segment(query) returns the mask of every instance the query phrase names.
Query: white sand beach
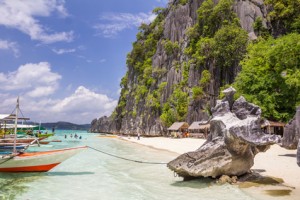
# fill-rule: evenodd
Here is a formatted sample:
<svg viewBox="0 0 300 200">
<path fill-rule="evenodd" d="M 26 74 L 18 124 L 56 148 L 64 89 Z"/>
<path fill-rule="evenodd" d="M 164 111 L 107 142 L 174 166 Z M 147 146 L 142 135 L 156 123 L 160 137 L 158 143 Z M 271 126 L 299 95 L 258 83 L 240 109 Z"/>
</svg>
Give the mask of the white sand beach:
<svg viewBox="0 0 300 200">
<path fill-rule="evenodd" d="M 277 145 L 273 145 L 270 149 L 263 153 L 257 154 L 255 158 L 255 163 L 251 170 L 253 170 L 260 173 L 263 176 L 272 177 L 276 178 L 283 179 L 284 183 L 277 185 L 271 184 L 263 185 L 265 186 L 255 184 L 250 187 L 243 188 L 244 191 L 260 199 L 287 199 L 300 200 L 300 168 L 296 162 L 296 150 L 287 150 Z M 174 152 L 180 154 L 198 149 L 205 141 L 204 139 L 187 138 L 177 139 L 161 137 L 147 138 L 142 137 L 139 141 L 136 137 L 126 138 L 128 137 L 121 137 L 122 139 L 143 145 L 163 150 Z"/>
</svg>

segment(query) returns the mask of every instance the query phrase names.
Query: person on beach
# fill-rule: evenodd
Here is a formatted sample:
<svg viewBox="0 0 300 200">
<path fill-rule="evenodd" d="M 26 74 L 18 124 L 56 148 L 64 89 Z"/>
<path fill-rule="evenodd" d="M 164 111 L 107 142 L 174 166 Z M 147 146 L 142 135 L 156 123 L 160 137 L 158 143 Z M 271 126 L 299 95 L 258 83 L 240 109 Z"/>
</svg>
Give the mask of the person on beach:
<svg viewBox="0 0 300 200">
<path fill-rule="evenodd" d="M 67 139 L 67 135 L 65 135 L 65 139 Z"/>
<path fill-rule="evenodd" d="M 140 139 L 140 133 L 138 133 L 137 138 L 139 141 Z"/>
</svg>

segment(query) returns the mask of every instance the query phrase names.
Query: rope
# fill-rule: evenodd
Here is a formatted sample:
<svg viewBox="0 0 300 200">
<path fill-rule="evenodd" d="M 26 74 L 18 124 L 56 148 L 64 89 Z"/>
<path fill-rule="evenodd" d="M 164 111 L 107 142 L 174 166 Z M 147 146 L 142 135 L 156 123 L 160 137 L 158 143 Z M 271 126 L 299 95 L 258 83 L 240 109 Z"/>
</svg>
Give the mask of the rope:
<svg viewBox="0 0 300 200">
<path fill-rule="evenodd" d="M 121 159 L 128 161 L 139 163 L 144 164 L 160 164 L 164 165 L 168 163 L 157 162 L 153 162 L 143 161 L 130 159 L 115 155 L 108 153 L 92 147 L 88 146 L 87 147 L 89 148 L 96 151 L 110 156 Z"/>
<path fill-rule="evenodd" d="M 2 162 L 0 164 L 1 165 L 8 161 L 12 159 L 19 154 L 15 154 L 13 155 L 12 155 L 8 158 Z M 4 159 L 6 158 L 1 157 Z"/>
</svg>

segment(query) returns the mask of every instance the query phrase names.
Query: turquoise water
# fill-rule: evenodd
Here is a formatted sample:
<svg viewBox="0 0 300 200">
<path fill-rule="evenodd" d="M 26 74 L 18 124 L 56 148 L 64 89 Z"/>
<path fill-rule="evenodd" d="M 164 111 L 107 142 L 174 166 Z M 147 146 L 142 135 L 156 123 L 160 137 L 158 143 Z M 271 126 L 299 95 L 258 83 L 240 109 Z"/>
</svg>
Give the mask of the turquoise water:
<svg viewBox="0 0 300 200">
<path fill-rule="evenodd" d="M 239 189 L 235 186 L 227 185 L 216 185 L 209 179 L 202 179 L 183 182 L 181 178 L 175 177 L 171 171 L 164 165 L 153 165 L 136 163 L 122 160 L 88 149 L 73 157 L 59 165 L 47 173 L 0 173 L 0 199 L 41 200 L 95 200 L 99 199 L 110 200 L 160 200 L 165 199 L 180 200 L 185 199 L 194 200 L 204 200 L 208 199 L 215 200 L 233 200 L 242 199 L 249 200 L 253 198 Z M 60 131 L 51 139 L 58 139 L 63 141 L 56 143 L 49 143 L 54 146 L 38 147 L 32 147 L 30 151 L 62 148 L 85 145 L 91 146 L 100 150 L 131 159 L 159 162 L 167 162 L 176 157 L 176 154 L 161 151 L 117 139 L 107 138 L 100 138 L 95 135 L 82 132 L 77 132 L 77 134 L 83 136 L 82 140 L 71 138 L 64 139 L 65 134 L 69 135 L 75 131 Z"/>
</svg>

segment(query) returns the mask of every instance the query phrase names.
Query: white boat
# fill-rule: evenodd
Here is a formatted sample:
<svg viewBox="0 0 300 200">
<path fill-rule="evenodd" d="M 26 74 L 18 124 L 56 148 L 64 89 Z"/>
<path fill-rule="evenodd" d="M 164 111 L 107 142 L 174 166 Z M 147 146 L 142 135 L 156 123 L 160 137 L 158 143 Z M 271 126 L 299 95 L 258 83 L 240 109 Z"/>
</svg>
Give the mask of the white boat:
<svg viewBox="0 0 300 200">
<path fill-rule="evenodd" d="M 15 120 L 15 131 L 13 147 L 13 152 L 5 155 L 0 155 L 0 172 L 43 172 L 48 171 L 62 162 L 74 155 L 78 153 L 87 148 L 86 146 L 78 147 L 47 151 L 37 152 L 23 152 L 26 150 L 17 151 L 17 145 L 16 141 L 18 113 L 19 107 L 19 98 L 17 101 Z"/>
<path fill-rule="evenodd" d="M 56 150 L 47 151 L 39 152 L 27 152 L 15 154 L 7 155 L 3 155 L 0 159 L 0 172 L 45 172 L 50 170 L 62 162 L 76 154 L 87 148 L 87 147 L 83 146 L 83 147 L 68 148 Z"/>
</svg>

